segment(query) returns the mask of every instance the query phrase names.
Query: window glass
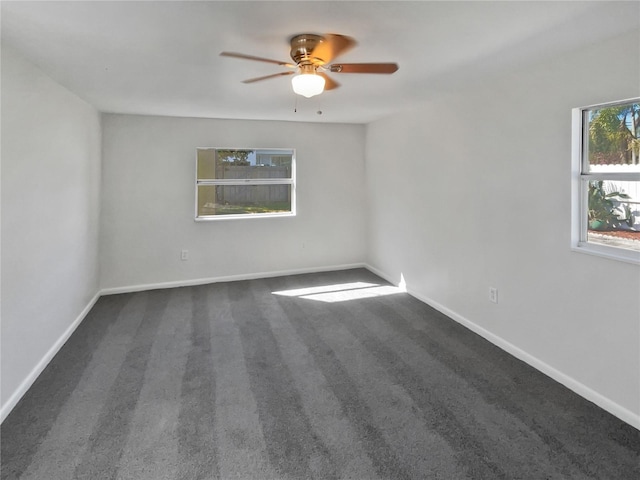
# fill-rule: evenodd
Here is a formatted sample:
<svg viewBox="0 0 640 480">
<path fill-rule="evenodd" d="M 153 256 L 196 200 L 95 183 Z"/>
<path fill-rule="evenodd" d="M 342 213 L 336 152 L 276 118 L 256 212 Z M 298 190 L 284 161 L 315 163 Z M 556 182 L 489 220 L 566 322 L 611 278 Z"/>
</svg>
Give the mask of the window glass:
<svg viewBox="0 0 640 480">
<path fill-rule="evenodd" d="M 291 212 L 291 185 L 198 185 L 198 216 L 251 214 L 280 213 Z"/>
<path fill-rule="evenodd" d="M 216 179 L 216 150 L 212 148 L 210 149 L 197 149 L 197 180 Z"/>
<path fill-rule="evenodd" d="M 632 181 L 590 180 L 588 188 L 588 223 L 587 238 L 588 242 L 640 251 L 640 182 Z"/>
<path fill-rule="evenodd" d="M 273 149 L 233 149 L 199 148 L 197 152 L 196 183 L 196 218 L 203 219 L 225 216 L 293 214 L 295 204 L 294 163 L 295 155 L 293 150 Z"/>
<path fill-rule="evenodd" d="M 587 134 L 587 166 L 586 171 L 605 172 L 621 172 L 638 171 L 640 143 L 640 103 L 632 102 L 618 105 L 591 108 L 585 110 Z"/>
<path fill-rule="evenodd" d="M 574 110 L 574 134 L 579 141 L 574 142 L 574 171 L 579 178 L 573 197 L 575 203 L 573 223 L 574 233 L 574 246 L 589 252 L 640 263 L 640 186 L 640 100 L 634 99 L 578 109 Z"/>
</svg>

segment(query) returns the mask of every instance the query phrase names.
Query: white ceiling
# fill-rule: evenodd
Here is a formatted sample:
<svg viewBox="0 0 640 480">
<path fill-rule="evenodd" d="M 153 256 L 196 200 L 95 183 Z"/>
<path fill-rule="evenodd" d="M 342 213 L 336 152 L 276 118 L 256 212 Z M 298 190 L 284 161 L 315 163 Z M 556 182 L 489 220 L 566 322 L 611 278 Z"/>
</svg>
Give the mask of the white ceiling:
<svg viewBox="0 0 640 480">
<path fill-rule="evenodd" d="M 640 28 L 640 2 L 635 2 L 403 1 L 310 1 L 244 1 L 122 2 L 100 1 L 59 2 L 1 2 L 2 39 L 56 80 L 103 112 L 202 117 L 364 123 L 412 106 L 446 90 L 506 73 L 511 69 Z M 290 77 L 281 77 L 254 84 L 242 84 L 241 80 L 282 71 L 277 65 L 220 57 L 220 51 L 235 51 L 289 62 L 288 38 L 297 33 L 338 33 L 355 37 L 359 45 L 338 59 L 343 62 L 397 62 L 400 70 L 392 75 L 331 74 L 343 86 L 308 100 L 291 92 Z"/>
</svg>

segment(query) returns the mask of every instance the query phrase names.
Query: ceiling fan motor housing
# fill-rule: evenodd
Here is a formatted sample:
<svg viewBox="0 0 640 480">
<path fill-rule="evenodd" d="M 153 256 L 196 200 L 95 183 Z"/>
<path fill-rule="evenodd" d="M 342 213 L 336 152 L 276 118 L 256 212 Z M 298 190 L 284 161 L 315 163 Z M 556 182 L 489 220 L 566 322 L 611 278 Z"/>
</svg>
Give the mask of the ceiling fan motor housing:
<svg viewBox="0 0 640 480">
<path fill-rule="evenodd" d="M 299 66 L 301 63 L 314 64 L 318 62 L 312 59 L 312 52 L 320 42 L 324 40 L 323 36 L 311 34 L 301 34 L 292 37 L 290 41 L 291 47 L 291 57 Z M 317 59 L 321 61 L 323 59 Z"/>
</svg>

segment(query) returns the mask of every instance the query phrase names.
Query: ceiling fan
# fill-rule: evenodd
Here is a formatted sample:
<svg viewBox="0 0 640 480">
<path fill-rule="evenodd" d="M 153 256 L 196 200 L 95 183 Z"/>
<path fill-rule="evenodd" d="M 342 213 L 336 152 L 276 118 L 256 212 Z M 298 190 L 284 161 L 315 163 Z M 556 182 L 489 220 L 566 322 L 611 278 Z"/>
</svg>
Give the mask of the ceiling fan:
<svg viewBox="0 0 640 480">
<path fill-rule="evenodd" d="M 295 63 L 286 62 L 234 52 L 221 52 L 221 56 L 271 63 L 291 69 L 291 70 L 255 78 L 244 80 L 243 83 L 251 83 L 282 76 L 295 75 L 292 79 L 292 86 L 295 93 L 308 98 L 319 94 L 326 90 L 333 90 L 341 85 L 328 76 L 325 72 L 341 73 L 391 74 L 398 70 L 398 65 L 394 63 L 340 63 L 330 64 L 335 58 L 354 47 L 357 42 L 352 38 L 344 35 L 334 34 L 317 35 L 313 34 L 301 34 L 291 37 L 290 42 L 291 47 L 290 54 L 292 59 Z"/>
</svg>

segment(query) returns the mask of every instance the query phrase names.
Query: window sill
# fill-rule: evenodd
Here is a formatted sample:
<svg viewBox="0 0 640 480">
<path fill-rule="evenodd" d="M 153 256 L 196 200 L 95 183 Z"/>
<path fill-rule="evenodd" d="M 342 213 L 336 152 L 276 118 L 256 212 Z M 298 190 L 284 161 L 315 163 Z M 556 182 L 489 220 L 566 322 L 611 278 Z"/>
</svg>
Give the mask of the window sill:
<svg viewBox="0 0 640 480">
<path fill-rule="evenodd" d="M 584 242 L 580 242 L 576 245 L 572 246 L 572 251 L 606 258 L 631 264 L 640 265 L 640 252 L 638 252 L 631 250 Z"/>
<path fill-rule="evenodd" d="M 295 217 L 296 214 L 292 212 L 287 212 L 285 213 L 266 213 L 244 214 L 232 215 L 234 214 L 225 215 L 207 216 L 199 217 L 195 217 L 195 222 L 204 222 L 215 221 L 230 220 L 263 218 L 274 218 L 291 217 Z"/>
</svg>

